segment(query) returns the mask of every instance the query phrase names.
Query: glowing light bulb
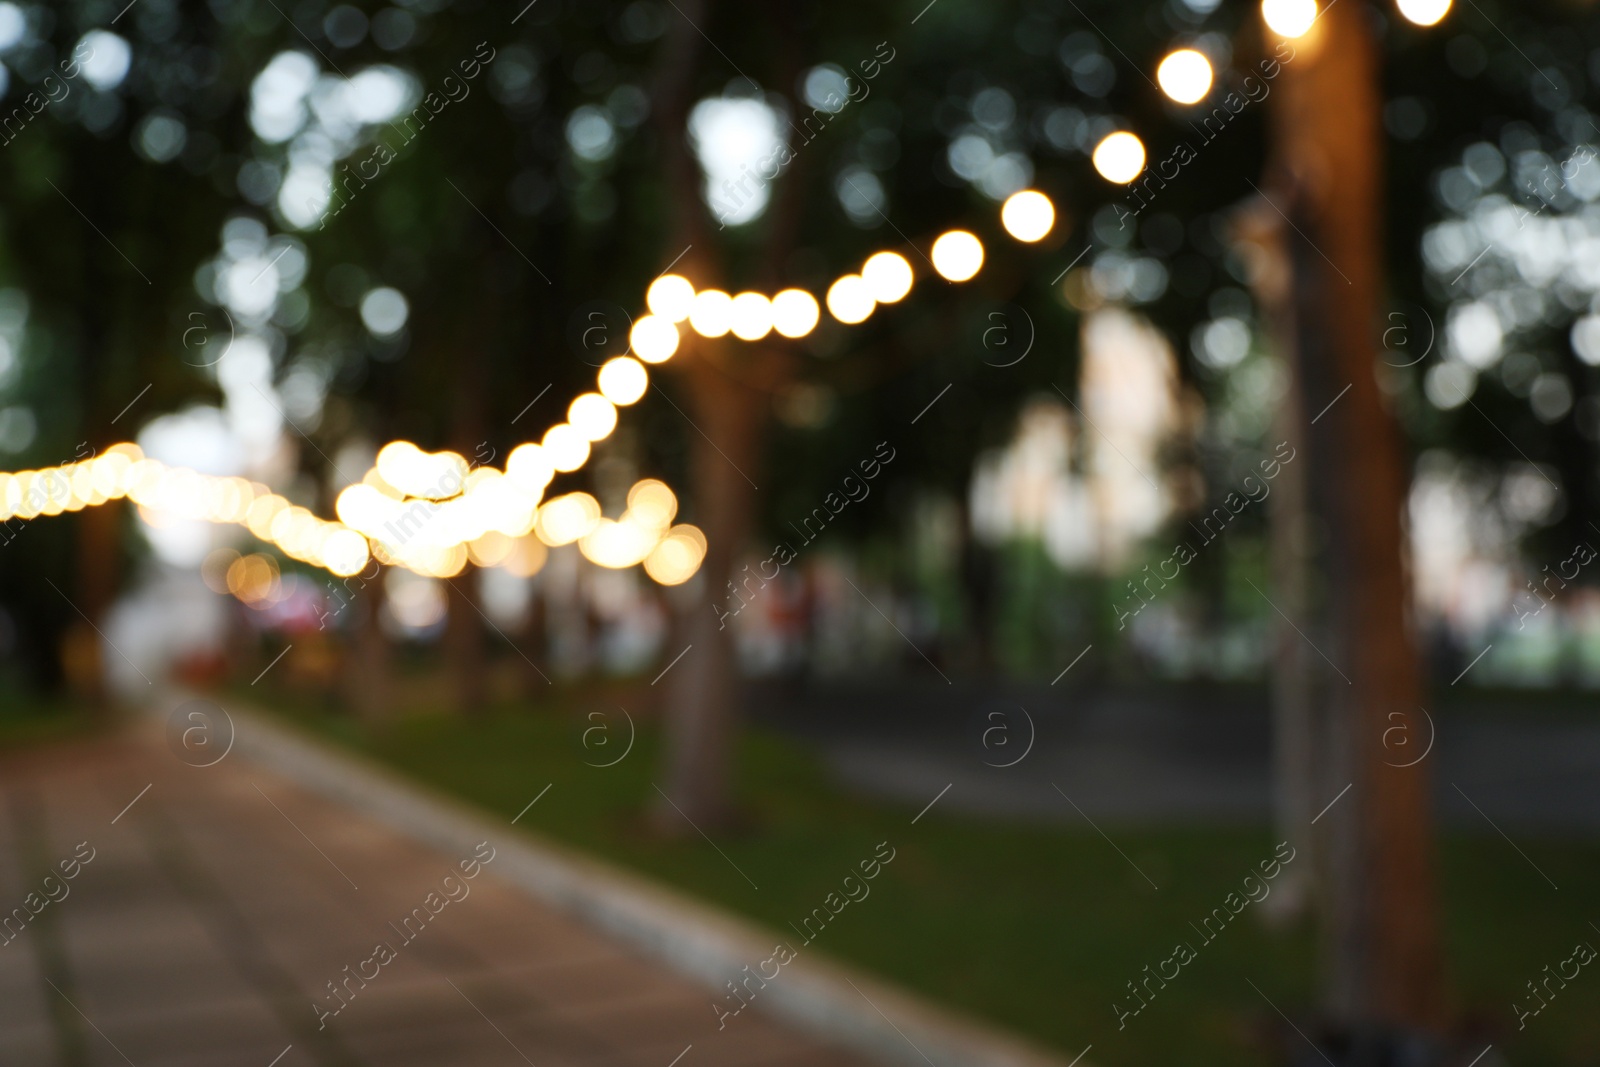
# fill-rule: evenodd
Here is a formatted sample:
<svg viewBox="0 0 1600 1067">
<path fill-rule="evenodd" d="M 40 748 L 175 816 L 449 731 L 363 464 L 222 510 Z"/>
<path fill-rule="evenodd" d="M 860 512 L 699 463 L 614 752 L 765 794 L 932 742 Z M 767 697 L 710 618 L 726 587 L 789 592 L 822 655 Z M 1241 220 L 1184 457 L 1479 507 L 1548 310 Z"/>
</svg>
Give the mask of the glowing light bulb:
<svg viewBox="0 0 1600 1067">
<path fill-rule="evenodd" d="M 600 521 L 601 513 L 598 501 L 587 493 L 575 492 L 552 499 L 541 506 L 534 532 L 541 541 L 552 547 L 569 544 L 588 534 Z"/>
<path fill-rule="evenodd" d="M 1157 80 L 1163 92 L 1174 101 L 1183 104 L 1192 104 L 1204 99 L 1212 87 L 1214 75 L 1211 64 L 1205 55 L 1193 49 L 1179 49 L 1168 54 L 1158 66 Z"/>
<path fill-rule="evenodd" d="M 381 477 L 390 484 L 398 487 L 403 483 L 411 480 L 415 466 L 420 460 L 422 454 L 420 449 L 409 441 L 397 440 L 386 445 L 378 452 L 375 465 Z"/>
<path fill-rule="evenodd" d="M 388 499 L 375 489 L 362 483 L 355 483 L 341 491 L 335 502 L 335 512 L 342 523 L 358 531 L 375 533 L 380 529 L 388 508 Z"/>
<path fill-rule="evenodd" d="M 336 575 L 346 577 L 356 574 L 365 567 L 370 557 L 366 540 L 358 533 L 351 529 L 335 528 L 326 538 L 320 547 L 320 554 L 326 567 Z"/>
<path fill-rule="evenodd" d="M 963 282 L 975 276 L 981 268 L 984 260 L 984 250 L 978 238 L 968 231 L 956 230 L 941 235 L 935 242 L 931 251 L 931 258 L 937 272 L 951 282 Z"/>
<path fill-rule="evenodd" d="M 705 556 L 706 544 L 703 533 L 692 525 L 680 525 L 672 528 L 643 561 L 646 572 L 657 583 L 668 586 L 680 584 L 693 576 L 699 568 Z"/>
<path fill-rule="evenodd" d="M 598 385 L 601 394 L 614 404 L 622 406 L 632 404 L 642 397 L 648 385 L 648 372 L 642 364 L 626 356 L 610 359 L 601 369 L 598 376 Z"/>
<path fill-rule="evenodd" d="M 569 424 L 588 441 L 599 441 L 610 435 L 617 425 L 617 412 L 615 406 L 603 396 L 597 393 L 587 393 L 579 396 L 569 405 L 568 418 Z"/>
<path fill-rule="evenodd" d="M 553 478 L 555 470 L 552 460 L 541 444 L 526 443 L 511 451 L 506 463 L 506 477 L 525 492 L 537 498 Z"/>
<path fill-rule="evenodd" d="M 857 324 L 869 317 L 876 305 L 865 280 L 859 275 L 844 275 L 832 284 L 826 295 L 828 309 L 835 319 L 844 324 Z"/>
<path fill-rule="evenodd" d="M 1137 136 L 1127 131 L 1119 131 L 1108 135 L 1095 148 L 1092 158 L 1093 164 L 1102 177 L 1114 183 L 1125 184 L 1132 182 L 1144 169 L 1146 157 L 1144 146 Z"/>
<path fill-rule="evenodd" d="M 1270 29 L 1281 37 L 1291 39 L 1303 36 L 1312 26 L 1319 14 L 1317 0 L 1262 0 L 1261 14 Z"/>
<path fill-rule="evenodd" d="M 1051 201 L 1046 195 L 1035 190 L 1025 190 L 1014 194 L 1005 201 L 1001 214 L 1002 224 L 1009 234 L 1016 239 L 1028 243 L 1037 242 L 1046 236 L 1054 226 L 1055 210 Z"/>
<path fill-rule="evenodd" d="M 590 450 L 589 440 L 568 424 L 562 423 L 548 430 L 541 441 L 541 445 L 555 470 L 565 472 L 577 470 L 587 461 Z"/>
<path fill-rule="evenodd" d="M 498 565 L 508 559 L 518 547 L 515 539 L 497 531 L 489 531 L 467 544 L 468 556 L 474 564 L 480 567 L 490 567 Z"/>
<path fill-rule="evenodd" d="M 679 338 L 677 327 L 665 319 L 654 315 L 645 315 L 636 321 L 630 333 L 630 344 L 633 354 L 646 363 L 661 363 L 670 358 L 678 348 Z"/>
<path fill-rule="evenodd" d="M 1403 17 L 1419 26 L 1433 26 L 1443 19 L 1450 9 L 1452 0 L 1398 0 L 1397 5 Z"/>
<path fill-rule="evenodd" d="M 814 329 L 820 318 L 820 308 L 814 297 L 806 291 L 797 289 L 786 289 L 775 295 L 772 300 L 774 327 L 781 335 L 791 338 L 803 337 Z"/>
<path fill-rule="evenodd" d="M 734 297 L 730 306 L 730 327 L 735 336 L 747 341 L 756 341 L 766 336 L 773 329 L 773 315 L 771 301 L 763 294 L 756 292 L 743 292 Z"/>
<path fill-rule="evenodd" d="M 730 330 L 732 297 L 720 290 L 710 289 L 697 292 L 689 318 L 690 326 L 703 337 L 714 338 L 723 336 Z"/>
<path fill-rule="evenodd" d="M 468 472 L 468 466 L 463 456 L 453 452 L 426 453 L 410 442 L 402 440 L 390 443 L 378 452 L 376 468 L 385 482 L 409 496 L 427 499 L 447 499 L 458 494 Z"/>
<path fill-rule="evenodd" d="M 627 521 L 620 522 L 601 518 L 591 531 L 579 540 L 579 551 L 591 562 L 610 569 L 621 569 L 641 563 L 658 544 L 655 532 Z"/>
<path fill-rule="evenodd" d="M 678 506 L 676 496 L 666 484 L 656 479 L 645 479 L 637 483 L 630 489 L 627 499 L 627 519 L 649 528 L 665 531 L 676 514 Z"/>
<path fill-rule="evenodd" d="M 678 323 L 688 318 L 696 295 L 693 285 L 686 279 L 678 275 L 668 274 L 657 278 L 647 290 L 646 301 L 651 312 L 669 322 Z"/>
<path fill-rule="evenodd" d="M 877 303 L 885 304 L 898 302 L 908 294 L 913 284 L 913 273 L 910 263 L 898 253 L 884 251 L 877 253 L 867 259 L 860 274 L 866 284 L 869 293 Z"/>
</svg>

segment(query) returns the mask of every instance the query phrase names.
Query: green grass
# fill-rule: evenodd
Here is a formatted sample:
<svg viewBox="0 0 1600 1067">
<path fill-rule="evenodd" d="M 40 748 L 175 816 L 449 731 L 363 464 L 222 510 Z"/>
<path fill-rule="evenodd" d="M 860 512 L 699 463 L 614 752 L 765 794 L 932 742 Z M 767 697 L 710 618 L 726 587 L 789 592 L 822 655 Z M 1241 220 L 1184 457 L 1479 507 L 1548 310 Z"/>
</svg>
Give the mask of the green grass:
<svg viewBox="0 0 1600 1067">
<path fill-rule="evenodd" d="M 1106 840 L 1081 823 L 1021 826 L 966 818 L 937 807 L 912 826 L 916 808 L 852 796 L 831 783 L 810 750 L 792 740 L 753 730 L 741 742 L 739 792 L 750 824 L 739 834 L 715 835 L 725 858 L 697 834 L 667 842 L 648 832 L 643 814 L 656 799 L 657 742 L 644 730 L 631 754 L 609 769 L 584 766 L 617 756 L 625 726 L 613 722 L 611 747 L 585 750 L 581 735 L 596 723 L 549 707 L 465 719 L 412 717 L 375 736 L 343 717 L 307 712 L 292 719 L 509 819 L 551 782 L 553 787 L 519 824 L 762 922 L 798 946 L 789 923 L 797 923 L 885 840 L 898 851 L 865 900 L 850 905 L 803 951 L 828 953 L 1074 1056 L 1092 1041 L 1095 1061 L 1108 1066 L 1181 1062 L 1199 1067 L 1279 1062 L 1270 1036 L 1285 1030 L 1250 981 L 1299 1023 L 1313 1001 L 1314 941 L 1308 930 L 1270 934 L 1249 910 L 1205 946 L 1192 928 L 1273 850 L 1267 831 L 1103 826 L 1161 889 L 1155 891 Z M 1500 836 L 1487 835 L 1446 839 L 1441 858 L 1455 1007 L 1519 1064 L 1574 1065 L 1600 1056 L 1600 972 L 1583 974 L 1519 1035 L 1510 1006 L 1525 982 L 1568 955 L 1578 939 L 1600 945 L 1600 933 L 1589 927 L 1600 851 L 1594 844 L 1519 840 L 1519 844 L 1562 889 L 1554 891 Z M 1178 940 L 1193 944 L 1199 956 L 1120 1032 L 1111 1003 L 1129 1000 L 1124 984 L 1169 955 Z"/>
<path fill-rule="evenodd" d="M 19 747 L 64 739 L 90 731 L 97 723 L 96 718 L 80 705 L 65 698 L 44 698 L 0 682 L 0 752 Z"/>
</svg>

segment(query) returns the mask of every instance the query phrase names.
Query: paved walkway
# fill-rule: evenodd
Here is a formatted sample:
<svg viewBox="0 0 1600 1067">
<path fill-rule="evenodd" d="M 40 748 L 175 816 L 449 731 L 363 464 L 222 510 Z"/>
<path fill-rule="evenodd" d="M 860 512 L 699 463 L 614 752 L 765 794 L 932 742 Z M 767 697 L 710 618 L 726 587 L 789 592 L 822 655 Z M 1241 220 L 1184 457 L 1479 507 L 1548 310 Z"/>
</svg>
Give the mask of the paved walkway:
<svg viewBox="0 0 1600 1067">
<path fill-rule="evenodd" d="M 618 1067 L 808 1066 L 853 1067 L 863 1061 L 750 1011 L 719 1034 L 708 991 L 498 880 L 492 860 L 474 880 L 442 882 L 470 852 L 458 856 L 432 850 L 236 757 L 205 769 L 186 766 L 143 728 L 120 737 L 0 756 L 0 918 L 22 908 L 0 947 L 0 1064 L 166 1067 L 301 1067 L 305 1065 Z M 321 1029 L 315 1004 L 336 1005 L 326 986 L 359 970 L 376 978 L 348 981 L 348 1004 Z M 439 911 L 409 943 L 396 929 L 415 908 Z M 392 946 L 394 958 L 382 966 L 370 961 L 380 941 Z"/>
</svg>

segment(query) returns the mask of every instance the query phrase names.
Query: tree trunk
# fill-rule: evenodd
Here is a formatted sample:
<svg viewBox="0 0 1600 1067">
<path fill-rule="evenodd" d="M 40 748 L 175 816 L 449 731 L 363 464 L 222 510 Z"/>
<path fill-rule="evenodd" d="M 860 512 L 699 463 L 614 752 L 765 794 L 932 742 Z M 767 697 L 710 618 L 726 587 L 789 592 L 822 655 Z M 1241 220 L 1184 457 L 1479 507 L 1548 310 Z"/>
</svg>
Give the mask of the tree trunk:
<svg viewBox="0 0 1600 1067">
<path fill-rule="evenodd" d="M 1353 788 L 1323 819 L 1332 843 L 1323 1002 L 1331 1024 L 1351 1044 L 1351 1063 L 1406 1038 L 1438 1032 L 1443 1020 L 1443 980 L 1426 761 L 1400 769 L 1384 743 L 1386 730 L 1402 725 L 1419 744 L 1427 731 L 1419 718 L 1422 682 L 1415 640 L 1406 616 L 1410 578 L 1403 564 L 1402 512 L 1406 499 L 1406 476 L 1398 428 L 1385 408 L 1376 375 L 1381 257 L 1381 155 L 1379 78 L 1372 12 L 1362 0 L 1329 6 L 1285 66 L 1273 100 L 1278 168 L 1296 200 L 1277 206 L 1296 222 L 1293 248 L 1297 370 L 1318 509 L 1328 533 L 1327 598 L 1335 640 L 1324 650 L 1337 673 L 1332 696 L 1334 761 Z"/>
<path fill-rule="evenodd" d="M 122 504 L 118 501 L 109 501 L 102 505 L 87 507 L 76 516 L 79 606 L 86 617 L 75 621 L 76 640 L 69 638 L 68 646 L 82 649 L 83 659 L 69 674 L 79 688 L 79 695 L 100 715 L 109 713 L 109 694 L 106 682 L 104 641 L 95 627 L 103 628 L 118 591 L 121 564 Z"/>
<path fill-rule="evenodd" d="M 484 624 L 475 595 L 477 568 L 469 566 L 456 576 L 445 580 L 449 587 L 448 610 L 443 644 L 451 688 L 451 699 L 455 711 L 470 714 L 480 713 L 487 702 L 487 662 L 485 652 Z"/>
<path fill-rule="evenodd" d="M 1297 848 L 1296 862 L 1285 868 L 1266 907 L 1274 925 L 1295 922 L 1311 911 L 1320 864 L 1311 824 L 1328 781 L 1312 757 L 1321 721 L 1318 698 L 1326 693 L 1329 672 L 1303 634 L 1326 640 L 1312 618 L 1309 502 L 1305 459 L 1283 465 L 1274 481 L 1268 508 L 1269 568 L 1273 599 L 1271 655 L 1269 662 L 1272 744 L 1274 835 Z M 1233 219 L 1234 248 L 1245 257 L 1268 345 L 1279 361 L 1286 394 L 1276 408 L 1269 450 L 1276 454 L 1281 442 L 1302 458 L 1307 450 L 1301 384 L 1294 368 L 1295 330 L 1290 242 L 1292 230 L 1272 205 L 1292 202 L 1294 190 L 1270 189 L 1265 196 L 1251 200 Z"/>
<path fill-rule="evenodd" d="M 347 582 L 354 617 L 350 642 L 351 669 L 345 673 L 348 702 L 365 724 L 379 729 L 394 718 L 390 680 L 390 647 L 379 625 L 388 571 L 374 561 L 370 567 L 373 577 L 366 580 L 366 569 L 362 573 L 362 585 L 352 590 Z"/>
<path fill-rule="evenodd" d="M 672 803 L 699 826 L 726 824 L 732 816 L 731 780 L 732 747 L 739 719 L 741 686 L 732 627 L 720 620 L 718 609 L 728 597 L 736 562 L 751 531 L 756 488 L 729 457 L 757 457 L 769 398 L 728 378 L 709 360 L 699 359 L 691 372 L 694 389 L 693 417 L 698 427 L 692 454 L 695 512 L 708 546 L 694 600 L 676 628 L 689 651 L 670 669 L 666 707 L 667 780 L 663 788 Z M 670 805 L 662 804 L 658 824 L 666 829 L 689 830 Z M 678 655 L 682 648 L 670 647 L 668 657 Z M 700 347 L 723 343 L 699 340 Z"/>
<path fill-rule="evenodd" d="M 547 627 L 547 600 L 543 581 L 536 577 L 530 580 L 536 583 L 530 594 L 526 615 L 515 642 L 522 654 L 515 658 L 519 682 L 517 689 L 523 700 L 544 699 L 545 691 L 552 683 L 536 664 L 549 662 Z"/>
</svg>

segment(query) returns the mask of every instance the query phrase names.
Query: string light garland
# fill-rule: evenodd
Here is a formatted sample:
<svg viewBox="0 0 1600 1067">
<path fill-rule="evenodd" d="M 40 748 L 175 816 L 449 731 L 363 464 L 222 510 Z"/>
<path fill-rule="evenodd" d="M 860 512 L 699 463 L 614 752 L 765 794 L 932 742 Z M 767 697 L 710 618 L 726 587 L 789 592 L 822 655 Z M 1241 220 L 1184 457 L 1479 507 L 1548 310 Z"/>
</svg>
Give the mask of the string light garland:
<svg viewBox="0 0 1600 1067">
<path fill-rule="evenodd" d="M 114 444 L 93 458 L 45 470 L 0 473 L 0 521 L 51 516 L 129 498 L 146 521 L 192 520 L 238 525 L 291 558 L 345 577 L 360 573 L 373 559 L 434 577 L 453 577 L 470 562 L 532 574 L 543 561 L 543 547 L 576 544 L 587 560 L 615 570 L 639 565 L 660 585 L 678 585 L 696 574 L 708 549 L 703 532 L 691 524 L 673 524 L 678 500 L 666 483 L 646 478 L 631 489 L 621 518 L 606 518 L 597 499 L 581 491 L 543 500 L 554 474 L 578 471 L 618 424 L 619 408 L 638 402 L 649 388 L 649 366 L 667 362 L 678 350 L 684 324 L 702 337 L 759 341 L 773 332 L 790 339 L 807 336 L 820 323 L 821 307 L 813 294 L 793 287 L 774 294 L 698 289 L 682 275 L 666 274 L 653 280 L 644 297 L 648 310 L 630 330 L 630 355 L 612 358 L 599 371 L 596 390 L 573 399 L 564 422 L 551 427 L 538 443 L 521 443 L 508 454 L 505 469 L 471 466 L 455 452 L 428 453 L 409 441 L 390 442 L 380 450 L 373 468 L 337 496 L 335 521 L 322 519 L 257 482 L 165 465 L 130 442 Z M 824 301 L 832 318 L 848 326 L 864 322 L 879 305 L 894 304 L 910 293 L 916 273 L 901 254 L 885 250 L 867 258 L 859 273 L 842 274 L 827 290 Z M 1215 77 L 1209 59 L 1194 49 L 1169 52 L 1156 71 L 1162 92 L 1179 104 L 1197 103 L 1209 93 Z M 1044 192 L 1025 190 L 1008 197 L 1000 212 L 1004 230 L 1021 243 L 1039 242 L 1055 227 L 1056 209 Z M 936 273 L 953 284 L 968 281 L 981 272 L 986 251 L 976 234 L 954 229 L 936 239 L 929 254 Z M 1147 151 L 1135 132 L 1117 129 L 1098 142 L 1091 156 L 1096 172 L 1112 183 L 1129 184 L 1143 172 Z M 1307 34 L 1321 13 L 1316 0 L 1261 0 L 1260 14 L 1270 31 L 1290 40 Z M 278 581 L 271 557 L 252 555 L 232 561 L 225 588 L 248 600 Z M 1401 15 L 1418 26 L 1435 26 L 1449 11 L 1452 0 L 1396 0 Z M 537 552 L 517 553 L 518 543 L 533 544 Z"/>
</svg>

